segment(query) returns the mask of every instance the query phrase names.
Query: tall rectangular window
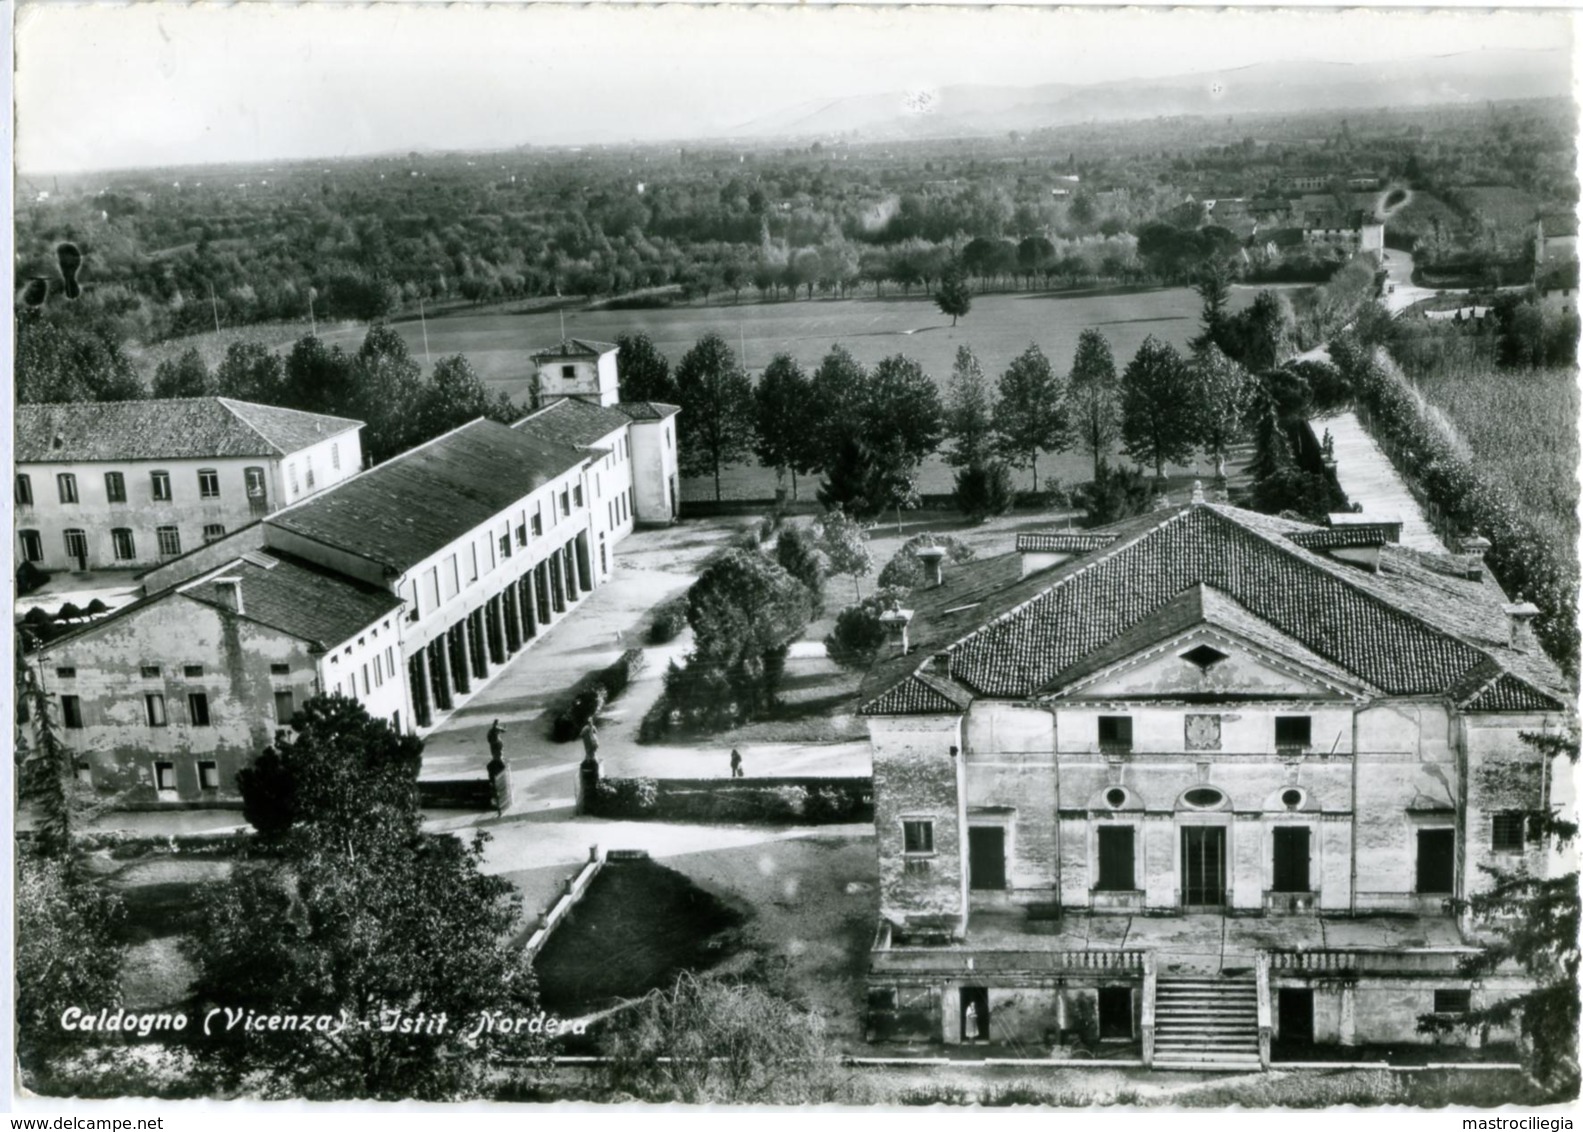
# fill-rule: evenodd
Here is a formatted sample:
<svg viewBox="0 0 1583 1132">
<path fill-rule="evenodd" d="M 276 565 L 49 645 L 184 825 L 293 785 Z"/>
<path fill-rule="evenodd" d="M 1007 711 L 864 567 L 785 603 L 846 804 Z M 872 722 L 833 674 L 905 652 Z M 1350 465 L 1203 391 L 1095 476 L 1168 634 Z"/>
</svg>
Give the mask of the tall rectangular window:
<svg viewBox="0 0 1583 1132">
<path fill-rule="evenodd" d="M 35 530 L 20 530 L 19 537 L 23 559 L 29 562 L 40 562 L 43 558 L 42 541 L 40 533 Z"/>
<path fill-rule="evenodd" d="M 305 459 L 305 484 L 307 488 L 311 490 L 315 487 L 315 474 L 313 464 L 311 458 Z"/>
<path fill-rule="evenodd" d="M 67 557 L 78 570 L 86 570 L 88 553 L 86 532 L 80 529 L 68 529 L 63 534 L 66 553 Z"/>
<path fill-rule="evenodd" d="M 174 765 L 169 762 L 155 762 L 155 778 L 157 791 L 165 792 L 172 792 L 177 789 Z"/>
<path fill-rule="evenodd" d="M 206 693 L 197 692 L 187 694 L 189 721 L 192 726 L 210 726 L 209 706 Z"/>
<path fill-rule="evenodd" d="M 288 725 L 295 712 L 293 691 L 288 690 L 279 690 L 274 692 L 274 700 L 277 722 L 283 726 Z"/>
<path fill-rule="evenodd" d="M 510 557 L 512 552 L 511 540 L 509 534 L 501 534 L 498 539 L 498 555 L 499 559 L 505 559 Z"/>
<path fill-rule="evenodd" d="M 178 527 L 173 526 L 163 526 L 156 529 L 159 551 L 161 557 L 174 557 L 181 555 L 181 545 Z"/>
<path fill-rule="evenodd" d="M 201 760 L 197 763 L 199 783 L 200 788 L 204 790 L 218 790 L 220 785 L 217 761 Z"/>
<path fill-rule="evenodd" d="M 167 721 L 164 697 L 162 693 L 147 693 L 145 697 L 145 709 L 147 725 L 158 727 L 167 726 Z"/>
<path fill-rule="evenodd" d="M 26 474 L 17 474 L 15 484 L 15 500 L 18 505 L 28 506 L 34 503 L 30 477 Z"/>
<path fill-rule="evenodd" d="M 125 479 L 122 472 L 106 472 L 105 477 L 106 496 L 109 503 L 126 503 Z"/>
<path fill-rule="evenodd" d="M 421 619 L 421 611 L 419 606 L 417 581 L 413 579 L 406 582 L 402 589 L 402 598 L 406 605 L 408 622 L 415 622 Z"/>
<path fill-rule="evenodd" d="M 290 493 L 294 496 L 300 492 L 299 482 L 295 463 L 287 463 L 286 468 Z"/>
<path fill-rule="evenodd" d="M 217 498 L 220 494 L 219 477 L 216 469 L 201 469 L 197 472 L 200 498 Z"/>
<path fill-rule="evenodd" d="M 564 517 L 570 516 L 570 498 L 568 490 L 563 489 L 560 495 L 560 514 Z"/>
<path fill-rule="evenodd" d="M 1098 839 L 1098 883 L 1096 887 L 1102 891 L 1132 891 L 1135 887 L 1134 842 L 1134 829 L 1130 826 L 1100 826 L 1097 831 Z"/>
<path fill-rule="evenodd" d="M 542 512 L 536 511 L 531 521 L 531 527 L 532 533 L 535 537 L 542 536 L 543 532 L 543 527 Z"/>
<path fill-rule="evenodd" d="M 150 473 L 151 481 L 152 497 L 154 501 L 170 501 L 172 497 L 170 475 L 165 471 L 154 471 Z"/>
<path fill-rule="evenodd" d="M 573 486 L 573 502 L 576 507 L 581 508 L 583 504 L 583 493 L 581 483 Z"/>
<path fill-rule="evenodd" d="M 114 554 L 117 560 L 134 560 L 136 556 L 133 532 L 126 528 L 116 528 L 111 531 Z"/>
<path fill-rule="evenodd" d="M 245 489 L 250 504 L 256 507 L 265 505 L 267 501 L 266 481 L 263 467 L 254 467 L 244 468 Z"/>
<path fill-rule="evenodd" d="M 525 522 L 520 522 L 515 529 L 515 533 L 516 543 L 518 547 L 524 547 L 527 543 L 527 527 Z"/>
<path fill-rule="evenodd" d="M 70 729 L 80 729 L 84 727 L 80 698 L 76 695 L 61 695 L 62 722 L 64 727 Z"/>
<path fill-rule="evenodd" d="M 206 545 L 224 538 L 226 531 L 223 524 L 206 524 L 203 529 L 203 537 Z"/>
<path fill-rule="evenodd" d="M 459 593 L 460 583 L 460 578 L 458 558 L 457 554 L 451 554 L 445 559 L 443 572 L 441 576 L 442 588 L 441 597 L 447 600 Z"/>
<path fill-rule="evenodd" d="M 467 557 L 468 571 L 466 580 L 469 585 L 478 579 L 480 571 L 478 547 L 476 542 L 470 542 Z"/>
<path fill-rule="evenodd" d="M 423 575 L 423 584 L 421 597 L 423 609 L 434 610 L 440 603 L 440 588 L 438 567 L 430 567 Z"/>
<path fill-rule="evenodd" d="M 78 495 L 76 479 L 75 475 L 70 473 L 61 473 L 57 475 L 57 480 L 60 502 L 64 504 L 74 504 L 78 502 Z"/>
<path fill-rule="evenodd" d="M 341 469 L 341 464 L 338 443 L 332 443 L 331 452 L 332 469 L 337 471 Z"/>
</svg>

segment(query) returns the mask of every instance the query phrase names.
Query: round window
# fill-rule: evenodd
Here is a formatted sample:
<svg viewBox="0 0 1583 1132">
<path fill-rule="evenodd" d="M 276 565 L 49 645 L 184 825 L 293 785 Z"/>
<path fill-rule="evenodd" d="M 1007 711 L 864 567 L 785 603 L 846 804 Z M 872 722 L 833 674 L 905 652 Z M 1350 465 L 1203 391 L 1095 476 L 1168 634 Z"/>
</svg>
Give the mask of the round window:
<svg viewBox="0 0 1583 1132">
<path fill-rule="evenodd" d="M 1126 791 L 1120 788 L 1112 788 L 1106 792 L 1105 798 L 1108 805 L 1113 808 L 1119 808 L 1124 805 L 1127 799 L 1127 795 Z"/>
<path fill-rule="evenodd" d="M 1303 803 L 1303 795 L 1301 791 L 1294 789 L 1288 789 L 1282 793 L 1281 798 L 1282 803 L 1289 809 L 1296 809 Z"/>
<path fill-rule="evenodd" d="M 1223 793 L 1216 789 L 1204 787 L 1190 789 L 1184 796 L 1184 801 L 1188 804 L 1195 807 L 1211 807 L 1219 805 L 1224 799 Z"/>
</svg>

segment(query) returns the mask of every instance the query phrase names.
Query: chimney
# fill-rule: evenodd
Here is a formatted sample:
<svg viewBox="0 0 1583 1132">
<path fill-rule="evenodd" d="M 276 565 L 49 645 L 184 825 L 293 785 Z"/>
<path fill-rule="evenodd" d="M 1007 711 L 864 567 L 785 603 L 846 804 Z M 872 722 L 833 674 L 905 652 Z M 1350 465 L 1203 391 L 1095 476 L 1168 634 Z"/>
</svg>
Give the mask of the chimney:
<svg viewBox="0 0 1583 1132">
<path fill-rule="evenodd" d="M 919 547 L 915 552 L 922 565 L 924 574 L 923 588 L 932 588 L 941 585 L 943 580 L 942 573 L 943 560 L 946 554 L 945 548 L 933 546 Z"/>
<path fill-rule="evenodd" d="M 1529 602 L 1520 601 L 1516 603 L 1504 605 L 1503 610 L 1509 618 L 1511 631 L 1510 646 L 1513 650 L 1526 653 L 1535 651 L 1535 643 L 1532 626 L 1532 621 L 1540 612 L 1537 606 Z"/>
<path fill-rule="evenodd" d="M 905 655 L 909 652 L 908 626 L 913 616 L 913 610 L 897 609 L 881 614 L 879 621 L 886 629 L 890 639 L 898 644 L 898 655 Z"/>
<path fill-rule="evenodd" d="M 244 604 L 242 594 L 242 582 L 240 578 L 232 577 L 222 577 L 214 579 L 214 583 L 219 601 L 226 608 L 239 615 L 244 613 Z"/>
<path fill-rule="evenodd" d="M 1479 581 L 1483 579 L 1485 567 L 1485 556 L 1491 548 L 1490 540 L 1475 534 L 1460 540 L 1460 557 L 1464 575 L 1468 580 Z"/>
</svg>

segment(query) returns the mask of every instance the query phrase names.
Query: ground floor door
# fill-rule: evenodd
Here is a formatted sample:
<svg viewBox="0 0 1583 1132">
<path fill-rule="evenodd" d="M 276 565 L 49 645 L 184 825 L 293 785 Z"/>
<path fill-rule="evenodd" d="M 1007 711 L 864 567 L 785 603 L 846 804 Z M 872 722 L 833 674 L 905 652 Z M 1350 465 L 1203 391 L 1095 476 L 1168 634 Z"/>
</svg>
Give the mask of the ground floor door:
<svg viewBox="0 0 1583 1132">
<path fill-rule="evenodd" d="M 1004 890 L 1006 886 L 1005 853 L 1005 830 L 999 826 L 969 827 L 969 854 L 970 890 Z"/>
<path fill-rule="evenodd" d="M 1273 891 L 1283 893 L 1306 893 L 1310 891 L 1310 830 L 1307 826 L 1278 827 L 1273 832 Z"/>
<path fill-rule="evenodd" d="M 1304 988 L 1280 988 L 1278 994 L 1278 1034 L 1281 1042 L 1313 1043 L 1313 990 Z"/>
<path fill-rule="evenodd" d="M 960 1032 L 962 1041 L 987 1041 L 989 1037 L 989 1022 L 990 1018 L 987 988 L 981 987 L 962 987 L 960 991 Z"/>
<path fill-rule="evenodd" d="M 78 572 L 87 571 L 87 560 L 88 552 L 85 532 L 76 529 L 66 531 L 64 537 L 67 558 L 72 568 Z"/>
<path fill-rule="evenodd" d="M 1219 906 L 1225 902 L 1225 855 L 1226 831 L 1224 826 L 1184 826 L 1181 831 L 1181 860 L 1182 904 L 1192 906 Z"/>
<path fill-rule="evenodd" d="M 1098 1012 L 1099 1034 L 1101 1040 L 1114 1039 L 1130 1040 L 1133 1036 L 1133 987 L 1110 987 L 1098 989 Z"/>
</svg>

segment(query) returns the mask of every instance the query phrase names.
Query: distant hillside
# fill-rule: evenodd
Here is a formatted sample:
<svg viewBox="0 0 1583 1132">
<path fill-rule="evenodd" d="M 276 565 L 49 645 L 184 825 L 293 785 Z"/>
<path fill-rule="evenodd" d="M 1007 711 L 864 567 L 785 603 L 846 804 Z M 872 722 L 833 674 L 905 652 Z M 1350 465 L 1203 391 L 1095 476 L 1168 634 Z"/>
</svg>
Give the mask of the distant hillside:
<svg viewBox="0 0 1583 1132">
<path fill-rule="evenodd" d="M 856 136 L 867 140 L 943 137 L 1031 130 L 1084 122 L 1211 114 L 1223 115 L 1377 107 L 1409 107 L 1462 102 L 1566 96 L 1571 90 L 1570 57 L 1561 51 L 1486 51 L 1381 63 L 1272 62 L 1228 70 L 1076 86 L 1056 83 L 1029 87 L 952 86 L 928 93 L 894 92 L 805 103 L 747 122 L 730 133 L 745 138 Z"/>
</svg>

